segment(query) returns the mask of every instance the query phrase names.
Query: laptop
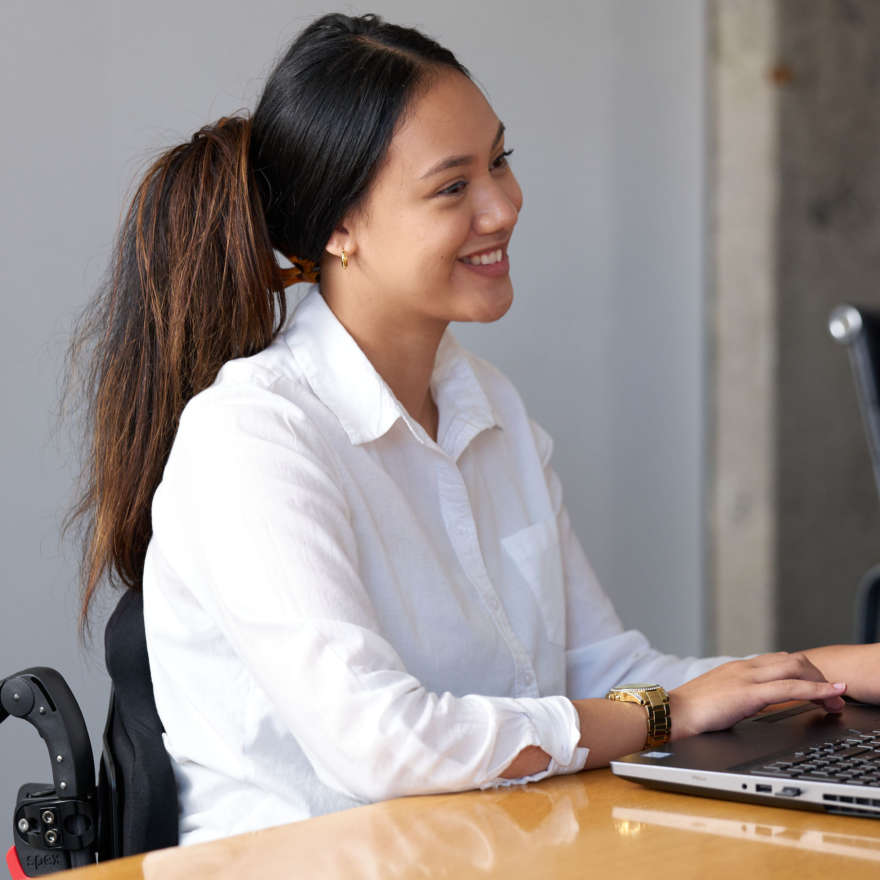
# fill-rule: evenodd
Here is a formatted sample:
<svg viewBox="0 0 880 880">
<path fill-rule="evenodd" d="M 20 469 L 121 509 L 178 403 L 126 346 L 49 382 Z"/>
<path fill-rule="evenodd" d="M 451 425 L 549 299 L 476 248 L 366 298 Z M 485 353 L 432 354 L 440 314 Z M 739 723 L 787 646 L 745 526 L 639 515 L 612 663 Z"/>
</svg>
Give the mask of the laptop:
<svg viewBox="0 0 880 880">
<path fill-rule="evenodd" d="M 841 714 L 829 714 L 813 703 L 800 703 L 747 718 L 728 730 L 697 735 L 610 762 L 612 771 L 617 775 L 651 787 L 695 795 L 840 814 L 880 818 L 880 706 L 848 702 Z"/>
</svg>

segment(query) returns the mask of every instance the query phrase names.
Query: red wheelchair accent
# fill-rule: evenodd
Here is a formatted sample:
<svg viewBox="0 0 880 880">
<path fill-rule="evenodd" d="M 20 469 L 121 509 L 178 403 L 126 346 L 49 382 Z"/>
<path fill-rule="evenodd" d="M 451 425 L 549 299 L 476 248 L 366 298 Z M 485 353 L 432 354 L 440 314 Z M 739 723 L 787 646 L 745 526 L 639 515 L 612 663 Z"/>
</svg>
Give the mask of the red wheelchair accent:
<svg viewBox="0 0 880 880">
<path fill-rule="evenodd" d="M 27 880 L 27 876 L 24 871 L 20 863 L 15 847 L 13 846 L 7 851 L 6 858 L 6 862 L 12 878 L 12 880 Z"/>
</svg>

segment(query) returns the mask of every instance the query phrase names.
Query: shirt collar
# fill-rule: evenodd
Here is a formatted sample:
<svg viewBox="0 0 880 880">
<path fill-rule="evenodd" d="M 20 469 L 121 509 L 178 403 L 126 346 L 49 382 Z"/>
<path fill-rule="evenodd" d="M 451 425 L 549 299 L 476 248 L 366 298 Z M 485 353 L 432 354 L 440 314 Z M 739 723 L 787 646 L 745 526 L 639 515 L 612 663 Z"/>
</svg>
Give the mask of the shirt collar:
<svg viewBox="0 0 880 880">
<path fill-rule="evenodd" d="M 352 337 L 340 323 L 320 294 L 317 284 L 313 286 L 296 308 L 290 326 L 282 335 L 315 394 L 336 416 L 352 443 L 356 445 L 372 442 L 387 433 L 398 419 L 403 420 L 415 438 L 424 445 L 431 442 L 423 428 L 409 415 Z M 456 459 L 473 437 L 499 423 L 467 353 L 447 330 L 443 335 L 437 354 L 430 387 L 439 411 L 438 445 Z"/>
<path fill-rule="evenodd" d="M 459 344 L 448 328 L 442 337 L 436 357 L 431 383 L 432 392 L 439 411 L 438 443 L 453 459 L 457 459 L 473 438 L 485 430 L 501 426 L 500 420 L 494 410 L 482 384 L 476 374 L 469 354 Z"/>
</svg>

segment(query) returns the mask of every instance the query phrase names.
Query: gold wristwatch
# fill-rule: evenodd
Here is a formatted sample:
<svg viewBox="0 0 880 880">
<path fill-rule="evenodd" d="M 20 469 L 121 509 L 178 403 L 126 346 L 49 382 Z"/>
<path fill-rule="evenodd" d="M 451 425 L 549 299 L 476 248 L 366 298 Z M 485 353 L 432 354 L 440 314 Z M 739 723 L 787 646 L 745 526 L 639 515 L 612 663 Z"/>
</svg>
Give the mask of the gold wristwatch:
<svg viewBox="0 0 880 880">
<path fill-rule="evenodd" d="M 655 684 L 629 683 L 612 687 L 606 695 L 606 699 L 636 703 L 645 707 L 647 714 L 647 735 L 644 750 L 670 741 L 671 723 L 669 697 L 664 688 Z"/>
</svg>

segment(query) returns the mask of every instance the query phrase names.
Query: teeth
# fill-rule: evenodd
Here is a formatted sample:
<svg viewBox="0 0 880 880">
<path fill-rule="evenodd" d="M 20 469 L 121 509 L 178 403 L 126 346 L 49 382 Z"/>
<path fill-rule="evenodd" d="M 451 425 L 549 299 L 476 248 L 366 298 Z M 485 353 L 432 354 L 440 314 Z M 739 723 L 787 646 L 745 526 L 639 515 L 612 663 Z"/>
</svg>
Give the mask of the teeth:
<svg viewBox="0 0 880 880">
<path fill-rule="evenodd" d="M 497 250 L 482 254 L 464 258 L 465 262 L 472 265 L 489 265 L 499 262 L 502 258 L 503 254 L 502 249 L 497 249 Z"/>
</svg>

